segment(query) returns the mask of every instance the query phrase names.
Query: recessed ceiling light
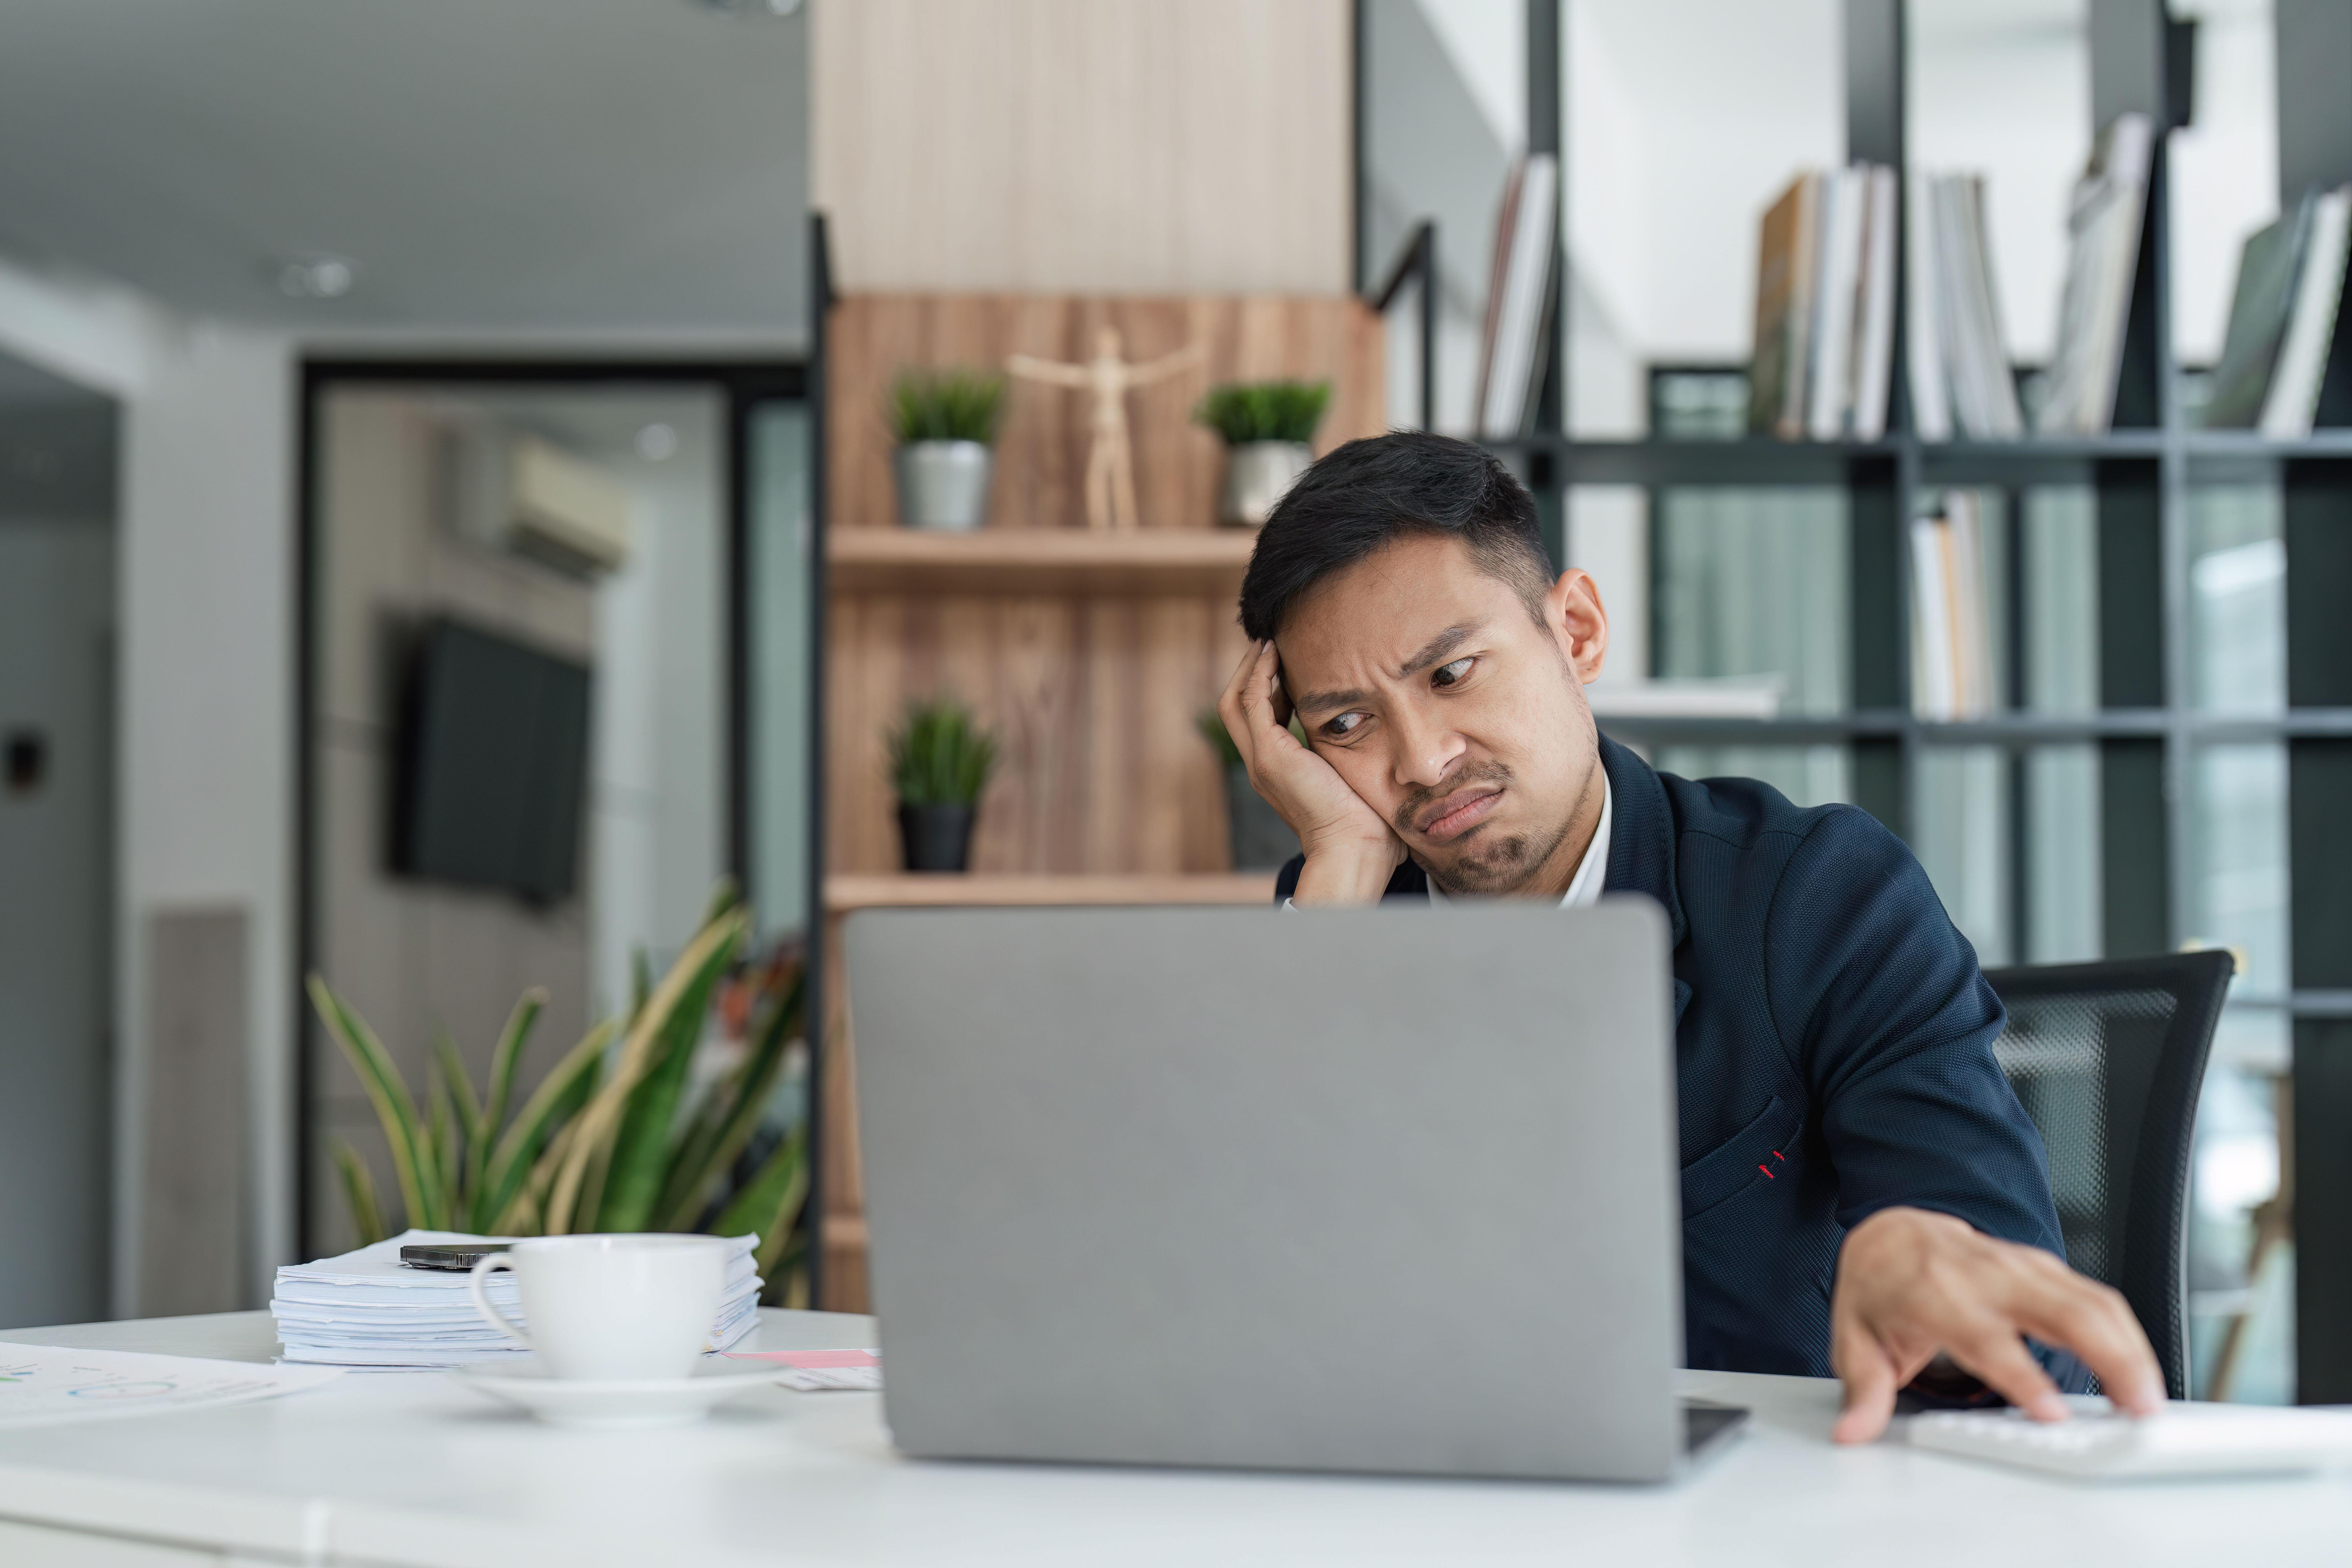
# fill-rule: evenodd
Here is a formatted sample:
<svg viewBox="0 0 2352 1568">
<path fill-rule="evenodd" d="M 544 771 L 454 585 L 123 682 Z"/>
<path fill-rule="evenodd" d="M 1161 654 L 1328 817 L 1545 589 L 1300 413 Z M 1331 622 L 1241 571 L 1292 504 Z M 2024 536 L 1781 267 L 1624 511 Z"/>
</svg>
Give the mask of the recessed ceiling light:
<svg viewBox="0 0 2352 1568">
<path fill-rule="evenodd" d="M 288 296 L 301 299 L 338 299 L 350 292 L 356 279 L 357 265 L 347 258 L 331 255 L 311 255 L 287 259 L 279 263 L 277 269 L 278 287 Z"/>
<path fill-rule="evenodd" d="M 678 446 L 678 436 L 669 425 L 653 422 L 641 428 L 635 438 L 636 450 L 643 458 L 654 461 L 665 460 L 674 455 Z"/>
<path fill-rule="evenodd" d="M 699 0 L 707 9 L 732 16 L 751 16 L 764 15 L 779 17 L 789 17 L 801 11 L 803 0 Z"/>
</svg>

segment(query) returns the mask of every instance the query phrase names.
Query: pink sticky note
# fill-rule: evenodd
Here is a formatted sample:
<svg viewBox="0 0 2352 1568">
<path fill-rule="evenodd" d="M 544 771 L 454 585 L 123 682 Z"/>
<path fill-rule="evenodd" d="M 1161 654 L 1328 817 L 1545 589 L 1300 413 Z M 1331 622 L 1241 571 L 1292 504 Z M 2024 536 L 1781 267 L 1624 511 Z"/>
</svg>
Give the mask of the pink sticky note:
<svg viewBox="0 0 2352 1568">
<path fill-rule="evenodd" d="M 783 1352 L 726 1352 L 730 1359 L 764 1360 L 803 1370 L 875 1367 L 880 1366 L 879 1356 L 871 1351 L 851 1349 Z"/>
</svg>

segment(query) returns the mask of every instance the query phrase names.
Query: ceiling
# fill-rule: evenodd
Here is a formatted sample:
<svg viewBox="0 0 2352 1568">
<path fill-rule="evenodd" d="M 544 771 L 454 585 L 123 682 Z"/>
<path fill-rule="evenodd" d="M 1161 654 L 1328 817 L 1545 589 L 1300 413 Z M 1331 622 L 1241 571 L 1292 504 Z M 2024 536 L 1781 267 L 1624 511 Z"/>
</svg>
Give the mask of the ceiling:
<svg viewBox="0 0 2352 1568">
<path fill-rule="evenodd" d="M 478 331 L 597 337 L 741 338 L 768 350 L 805 338 L 806 14 L 777 16 L 762 0 L 6 0 L 0 43 L 0 252 L 36 266 L 64 265 L 104 273 L 195 313 L 308 331 Z M 335 300 L 289 297 L 278 276 L 286 261 L 321 256 L 350 258 L 354 281 Z"/>
</svg>

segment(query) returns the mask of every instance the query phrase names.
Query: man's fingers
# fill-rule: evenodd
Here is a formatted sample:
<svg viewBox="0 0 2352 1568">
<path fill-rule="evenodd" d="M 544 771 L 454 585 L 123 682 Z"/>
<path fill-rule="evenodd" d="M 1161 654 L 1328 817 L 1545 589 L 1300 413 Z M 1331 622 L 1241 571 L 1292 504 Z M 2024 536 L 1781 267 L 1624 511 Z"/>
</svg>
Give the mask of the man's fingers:
<svg viewBox="0 0 2352 1568">
<path fill-rule="evenodd" d="M 1272 645 L 1262 642 L 1254 644 L 1249 653 L 1241 660 L 1218 703 L 1219 715 L 1239 751 L 1244 766 L 1255 774 L 1257 733 L 1265 724 L 1261 711 L 1267 676 L 1265 668 Z"/>
<path fill-rule="evenodd" d="M 2166 1395 L 2161 1372 L 2142 1327 L 2119 1293 L 2069 1271 L 2032 1294 L 2018 1315 L 2024 1330 L 2045 1342 L 2073 1351 L 2097 1377 L 2112 1402 L 2136 1415 L 2153 1415 L 2162 1405 Z"/>
<path fill-rule="evenodd" d="M 2038 1421 L 2059 1421 L 2067 1418 L 2067 1408 L 2057 1389 L 2013 1331 L 1997 1325 L 1947 1344 L 1946 1349 L 1957 1363 Z"/>
<path fill-rule="evenodd" d="M 1279 750 L 1297 742 L 1287 730 L 1290 709 L 1288 698 L 1280 682 L 1278 654 L 1273 642 L 1260 643 L 1241 687 L 1241 705 L 1252 732 L 1253 758 L 1255 745 L 1268 745 Z"/>
<path fill-rule="evenodd" d="M 1874 1441 L 1884 1433 L 1893 1412 L 1897 1384 L 1896 1369 L 1888 1352 L 1864 1331 L 1853 1330 L 1840 1333 L 1838 1350 L 1833 1359 L 1843 1384 L 1843 1408 L 1831 1433 L 1835 1443 L 1856 1444 Z"/>
</svg>

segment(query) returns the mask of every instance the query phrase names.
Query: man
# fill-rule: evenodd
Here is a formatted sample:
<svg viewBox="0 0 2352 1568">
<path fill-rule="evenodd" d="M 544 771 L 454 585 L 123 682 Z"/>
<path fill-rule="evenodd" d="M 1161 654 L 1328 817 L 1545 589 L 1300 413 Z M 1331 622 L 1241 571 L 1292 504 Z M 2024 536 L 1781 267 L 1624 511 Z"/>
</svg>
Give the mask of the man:
<svg viewBox="0 0 2352 1568">
<path fill-rule="evenodd" d="M 1759 782 L 1664 775 L 1598 732 L 1581 688 L 1602 671 L 1609 626 L 1596 585 L 1581 570 L 1550 574 L 1528 492 L 1483 448 L 1426 434 L 1401 433 L 1345 445 L 1309 469 L 1265 524 L 1241 593 L 1241 622 L 1253 643 L 1219 705 L 1256 787 L 1297 833 L 1305 852 L 1282 871 L 1277 894 L 1298 908 L 1479 895 L 1589 903 L 1603 891 L 1644 893 L 1664 905 L 1673 931 L 1687 1355 L 1691 1366 L 1841 1377 L 1846 1389 L 1837 1438 L 1864 1442 L 1883 1433 L 1898 1389 L 1931 1365 L 1956 1363 L 2039 1419 L 2065 1416 L 2051 1372 L 2078 1388 L 2085 1363 L 2121 1406 L 2147 1414 L 2162 1401 L 2162 1381 L 2144 1334 L 2119 1294 L 2066 1268 L 2042 1144 L 1993 1059 L 2003 1011 L 1914 858 L 1872 817 L 1847 805 L 1801 809 Z"/>
</svg>

